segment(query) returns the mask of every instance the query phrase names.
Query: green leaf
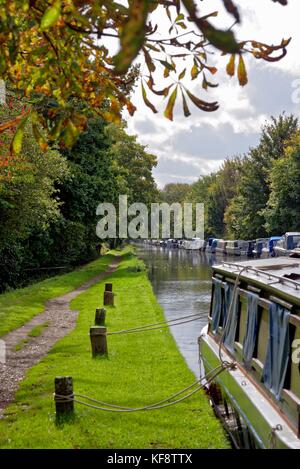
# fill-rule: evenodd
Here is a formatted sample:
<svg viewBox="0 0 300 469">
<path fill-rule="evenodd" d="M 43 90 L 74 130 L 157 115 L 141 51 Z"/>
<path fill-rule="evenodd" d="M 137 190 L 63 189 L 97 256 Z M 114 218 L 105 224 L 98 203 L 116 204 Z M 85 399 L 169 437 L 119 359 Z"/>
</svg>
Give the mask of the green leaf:
<svg viewBox="0 0 300 469">
<path fill-rule="evenodd" d="M 175 22 L 177 22 L 183 20 L 184 20 L 184 14 L 181 13 L 176 17 Z"/>
<path fill-rule="evenodd" d="M 74 124 L 70 118 L 65 128 L 63 133 L 63 137 L 64 145 L 67 147 L 72 147 L 75 142 L 79 134 L 79 130 L 78 129 Z"/>
<path fill-rule="evenodd" d="M 177 96 L 177 92 L 178 86 L 176 86 L 171 95 L 169 99 L 166 107 L 164 112 L 164 116 L 170 120 L 173 121 L 173 112 L 175 103 Z"/>
<path fill-rule="evenodd" d="M 56 23 L 60 17 L 61 13 L 61 0 L 54 0 L 53 4 L 47 8 L 41 20 L 41 30 L 43 31 L 47 30 L 56 24 Z"/>
<path fill-rule="evenodd" d="M 146 29 L 146 24 L 149 8 L 149 0 L 131 0 L 129 3 L 128 20 L 124 27 L 120 33 L 120 43 L 121 49 L 114 58 L 115 70 L 115 74 L 125 74 L 130 67 L 133 61 L 138 54 L 144 42 Z"/>
<path fill-rule="evenodd" d="M 198 17 L 196 4 L 195 4 L 194 0 L 181 0 L 189 13 L 190 19 L 199 29 L 210 43 L 218 49 L 224 52 L 231 53 L 235 53 L 240 50 L 240 46 L 237 42 L 235 38 L 234 33 L 230 30 L 220 30 L 216 28 L 205 19 Z"/>
<path fill-rule="evenodd" d="M 24 129 L 29 116 L 30 115 L 26 115 L 21 121 L 17 128 L 11 143 L 11 152 L 16 155 L 20 154 L 20 153 L 22 149 L 22 145 L 24 133 Z"/>
<path fill-rule="evenodd" d="M 164 68 L 166 68 L 171 71 L 175 71 L 175 68 L 173 64 L 168 62 L 164 60 L 159 60 L 160 63 L 166 67 Z"/>
<path fill-rule="evenodd" d="M 146 91 L 142 81 L 141 85 L 142 87 L 142 94 L 144 102 L 148 108 L 149 107 L 152 111 L 153 113 L 157 113 L 158 112 L 154 106 L 149 100 L 147 97 Z"/>
</svg>

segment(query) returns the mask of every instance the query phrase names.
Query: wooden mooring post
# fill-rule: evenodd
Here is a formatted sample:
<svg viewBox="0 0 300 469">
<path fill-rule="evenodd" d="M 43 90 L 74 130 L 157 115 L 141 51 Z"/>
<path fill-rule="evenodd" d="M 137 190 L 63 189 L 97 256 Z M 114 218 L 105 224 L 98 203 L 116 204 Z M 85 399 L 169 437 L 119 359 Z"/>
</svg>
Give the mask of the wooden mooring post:
<svg viewBox="0 0 300 469">
<path fill-rule="evenodd" d="M 100 326 L 92 326 L 90 329 L 90 336 L 92 351 L 92 356 L 94 357 L 107 354 L 108 350 L 107 343 L 107 337 L 106 333 L 107 331 L 106 327 Z"/>
<path fill-rule="evenodd" d="M 56 417 L 58 418 L 64 415 L 72 414 L 74 411 L 74 405 L 73 382 L 73 378 L 69 376 L 64 377 L 55 377 L 55 392 L 54 396 L 56 411 Z"/>
<path fill-rule="evenodd" d="M 114 306 L 114 293 L 111 291 L 104 291 L 104 297 L 103 302 L 104 306 Z"/>
<path fill-rule="evenodd" d="M 106 313 L 106 309 L 104 308 L 98 308 L 96 309 L 95 318 L 95 325 L 98 326 L 105 326 Z"/>
</svg>

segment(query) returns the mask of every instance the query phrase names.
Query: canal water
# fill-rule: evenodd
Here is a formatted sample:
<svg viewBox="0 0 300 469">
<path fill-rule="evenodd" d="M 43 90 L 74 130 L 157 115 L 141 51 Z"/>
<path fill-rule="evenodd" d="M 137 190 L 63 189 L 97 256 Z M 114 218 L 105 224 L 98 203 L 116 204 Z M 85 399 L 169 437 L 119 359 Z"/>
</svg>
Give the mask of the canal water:
<svg viewBox="0 0 300 469">
<path fill-rule="evenodd" d="M 199 314 L 199 319 L 188 323 L 172 327 L 170 329 L 182 354 L 191 370 L 199 377 L 200 369 L 198 347 L 197 340 L 201 333 L 202 328 L 207 324 L 207 318 L 209 310 L 211 290 L 211 265 L 216 263 L 215 255 L 181 249 L 166 249 L 145 244 L 138 247 L 138 254 L 144 261 L 148 269 L 150 280 L 159 303 L 164 310 L 166 319 L 173 319 L 192 314 Z"/>
</svg>

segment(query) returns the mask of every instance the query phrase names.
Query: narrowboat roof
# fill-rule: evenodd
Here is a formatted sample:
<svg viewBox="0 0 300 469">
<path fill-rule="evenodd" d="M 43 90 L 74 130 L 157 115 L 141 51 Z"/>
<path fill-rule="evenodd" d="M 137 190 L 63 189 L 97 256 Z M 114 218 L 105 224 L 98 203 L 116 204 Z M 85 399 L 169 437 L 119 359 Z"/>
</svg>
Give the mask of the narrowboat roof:
<svg viewBox="0 0 300 469">
<path fill-rule="evenodd" d="M 253 285 L 263 288 L 271 292 L 275 295 L 293 303 L 300 305 L 300 259 L 285 257 L 277 257 L 279 258 L 259 259 L 234 263 L 226 262 L 213 266 L 213 271 L 235 278 L 241 271 L 240 278 L 247 281 Z"/>
<path fill-rule="evenodd" d="M 286 231 L 285 236 L 300 236 L 300 232 L 287 232 Z"/>
</svg>

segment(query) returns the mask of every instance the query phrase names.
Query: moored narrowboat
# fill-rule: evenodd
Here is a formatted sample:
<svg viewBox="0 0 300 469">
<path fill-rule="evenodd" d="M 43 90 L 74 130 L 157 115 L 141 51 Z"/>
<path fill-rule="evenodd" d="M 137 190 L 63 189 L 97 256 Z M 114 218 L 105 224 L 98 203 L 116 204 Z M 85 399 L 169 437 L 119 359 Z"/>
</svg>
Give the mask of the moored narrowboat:
<svg viewBox="0 0 300 469">
<path fill-rule="evenodd" d="M 235 241 L 229 240 L 226 245 L 226 254 L 232 256 L 252 256 L 252 252 L 254 247 L 254 241 L 234 240 Z"/>
<path fill-rule="evenodd" d="M 255 448 L 300 448 L 300 264 L 299 260 L 291 258 L 271 258 L 233 263 L 225 262 L 213 267 L 212 288 L 212 296 L 208 326 L 203 330 L 199 340 L 200 354 L 206 373 L 213 373 L 221 364 L 222 370 L 208 386 L 208 392 L 213 406 L 217 414 L 223 421 L 236 447 Z"/>
<path fill-rule="evenodd" d="M 206 241 L 199 238 L 193 238 L 190 240 L 184 240 L 183 243 L 183 248 L 187 249 L 188 250 L 195 250 L 204 251 L 206 245 Z"/>
<path fill-rule="evenodd" d="M 220 254 L 222 255 L 226 254 L 226 248 L 228 241 L 221 239 L 217 241 L 216 249 L 215 250 L 216 254 Z"/>
<path fill-rule="evenodd" d="M 291 254 L 296 253 L 298 252 L 300 256 L 300 232 L 288 232 L 283 235 L 283 236 L 281 240 L 279 240 L 274 248 L 274 251 L 276 256 L 288 256 Z"/>
<path fill-rule="evenodd" d="M 212 245 L 215 238 L 211 237 L 209 238 L 208 238 L 206 246 L 206 249 L 205 249 L 207 253 L 211 253 L 212 251 Z"/>
<path fill-rule="evenodd" d="M 261 257 L 264 258 L 271 257 L 275 256 L 275 246 L 276 246 L 278 242 L 282 240 L 282 236 L 273 236 L 269 238 L 269 239 L 266 247 L 262 248 Z"/>
<path fill-rule="evenodd" d="M 268 246 L 269 238 L 259 238 L 255 240 L 253 248 L 252 253 L 255 258 L 259 258 L 261 256 L 263 248 L 264 249 L 268 249 Z"/>
<path fill-rule="evenodd" d="M 227 240 L 226 250 L 226 254 L 230 256 L 240 256 L 241 254 L 241 241 L 237 240 L 229 240 L 228 242 Z"/>
<path fill-rule="evenodd" d="M 166 242 L 166 247 L 170 249 L 174 248 L 178 248 L 178 243 L 176 239 L 168 239 Z"/>
</svg>

